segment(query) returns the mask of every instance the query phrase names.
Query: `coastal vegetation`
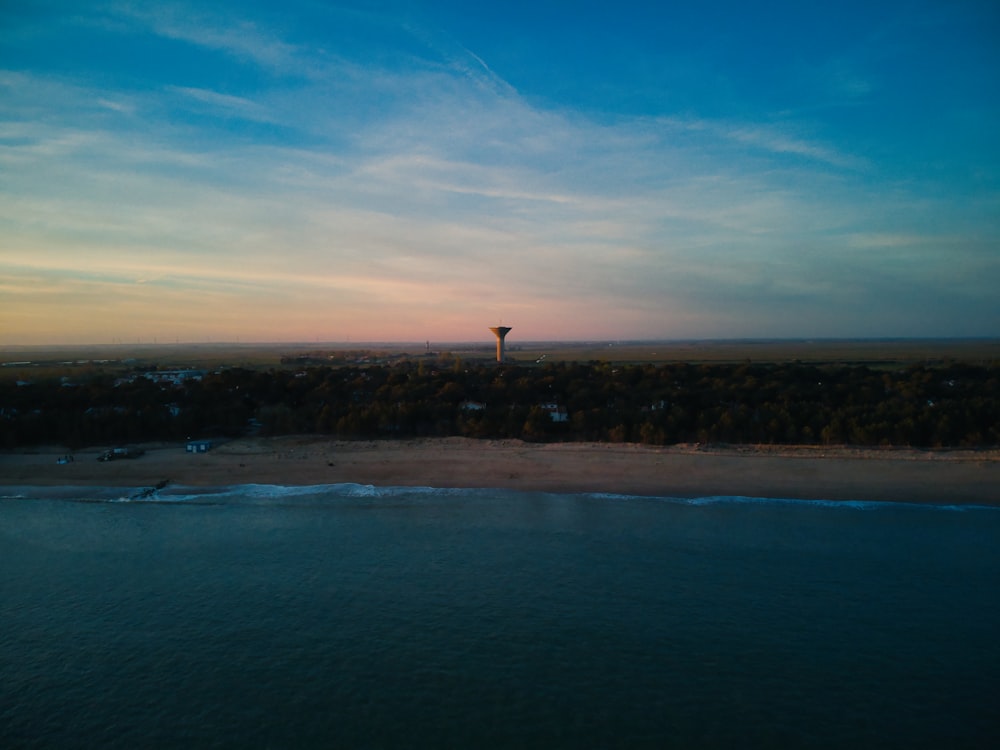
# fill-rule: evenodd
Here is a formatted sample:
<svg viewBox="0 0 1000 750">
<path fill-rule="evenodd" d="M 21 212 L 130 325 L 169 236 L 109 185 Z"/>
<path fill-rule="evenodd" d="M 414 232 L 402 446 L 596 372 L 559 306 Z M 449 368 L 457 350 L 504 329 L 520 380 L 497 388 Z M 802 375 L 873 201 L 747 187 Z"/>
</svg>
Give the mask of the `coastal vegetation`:
<svg viewBox="0 0 1000 750">
<path fill-rule="evenodd" d="M 146 366 L 119 373 L 95 368 L 68 376 L 0 381 L 0 446 L 7 448 L 54 443 L 70 447 L 213 436 L 315 434 L 368 439 L 459 435 L 476 438 L 517 438 L 535 441 L 596 441 L 648 443 L 807 444 L 934 447 L 1000 446 L 1000 367 L 994 362 L 973 363 L 953 361 L 885 369 L 862 365 L 803 363 L 623 363 L 559 361 L 498 366 L 451 356 L 427 356 L 373 364 L 313 364 L 267 368 L 233 367 L 177 374 Z"/>
</svg>

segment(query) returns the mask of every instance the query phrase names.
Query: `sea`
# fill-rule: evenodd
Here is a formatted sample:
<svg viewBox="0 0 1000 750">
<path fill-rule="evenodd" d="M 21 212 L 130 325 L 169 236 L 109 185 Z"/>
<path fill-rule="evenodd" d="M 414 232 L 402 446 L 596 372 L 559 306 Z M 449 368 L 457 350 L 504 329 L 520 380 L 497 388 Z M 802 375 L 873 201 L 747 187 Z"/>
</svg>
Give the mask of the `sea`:
<svg viewBox="0 0 1000 750">
<path fill-rule="evenodd" d="M 1000 748 L 1000 508 L 950 505 L 945 487 L 939 505 L 827 502 L 737 497 L 679 498 L 341 485 L 302 487 L 246 485 L 205 489 L 0 488 L 0 748 L 854 748 Z"/>
</svg>

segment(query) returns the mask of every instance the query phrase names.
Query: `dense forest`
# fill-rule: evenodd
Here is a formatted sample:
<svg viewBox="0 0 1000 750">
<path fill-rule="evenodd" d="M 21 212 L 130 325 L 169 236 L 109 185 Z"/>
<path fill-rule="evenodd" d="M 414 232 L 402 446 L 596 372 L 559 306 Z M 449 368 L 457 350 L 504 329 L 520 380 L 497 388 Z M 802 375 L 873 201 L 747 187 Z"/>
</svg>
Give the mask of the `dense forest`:
<svg viewBox="0 0 1000 750">
<path fill-rule="evenodd" d="M 884 371 L 863 366 L 790 364 L 692 365 L 614 365 L 602 362 L 496 366 L 426 358 L 389 365 L 277 368 L 266 371 L 236 368 L 169 378 L 154 370 L 126 373 L 93 372 L 72 377 L 0 382 L 0 446 L 10 448 L 53 442 L 68 447 L 204 437 L 314 433 L 349 438 L 391 438 L 458 435 L 479 438 L 518 438 L 534 441 L 602 441 L 647 443 L 838 444 L 936 447 L 1000 445 L 1000 366 L 956 363 Z"/>
</svg>

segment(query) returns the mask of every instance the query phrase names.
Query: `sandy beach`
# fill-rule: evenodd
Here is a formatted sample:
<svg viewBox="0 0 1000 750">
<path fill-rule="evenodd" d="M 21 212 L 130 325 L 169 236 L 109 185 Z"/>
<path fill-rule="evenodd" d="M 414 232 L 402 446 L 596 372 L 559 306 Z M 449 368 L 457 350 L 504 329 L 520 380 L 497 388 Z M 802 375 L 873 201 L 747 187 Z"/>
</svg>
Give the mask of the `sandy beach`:
<svg viewBox="0 0 1000 750">
<path fill-rule="evenodd" d="M 173 485 L 214 486 L 249 483 L 293 485 L 355 483 L 381 486 L 486 487 L 557 492 L 603 492 L 652 496 L 701 497 L 727 495 L 780 498 L 1000 505 L 1000 451 L 882 449 L 754 446 L 710 447 L 694 445 L 653 447 L 630 444 L 576 443 L 536 444 L 514 440 L 484 441 L 456 438 L 391 441 L 346 441 L 304 436 L 242 439 L 218 444 L 205 454 L 186 453 L 184 444 L 146 444 L 140 458 L 101 462 L 96 460 L 105 447 L 74 452 L 72 463 L 57 462 L 67 451 L 58 447 L 15 450 L 0 453 L 0 486 L 37 485 L 72 485 L 146 487 L 166 481 Z"/>
</svg>

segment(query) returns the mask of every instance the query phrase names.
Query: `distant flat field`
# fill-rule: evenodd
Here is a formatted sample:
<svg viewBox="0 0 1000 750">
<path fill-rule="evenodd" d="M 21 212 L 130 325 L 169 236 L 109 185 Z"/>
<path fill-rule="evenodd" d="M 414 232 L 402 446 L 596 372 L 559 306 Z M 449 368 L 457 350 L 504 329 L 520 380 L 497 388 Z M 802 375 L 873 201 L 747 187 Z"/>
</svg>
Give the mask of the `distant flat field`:
<svg viewBox="0 0 1000 750">
<path fill-rule="evenodd" d="M 804 362 L 822 364 L 863 364 L 875 367 L 897 367 L 950 360 L 980 364 L 1000 361 L 1000 339 L 718 340 L 582 342 L 522 342 L 508 338 L 507 357 L 517 364 L 575 361 L 605 361 L 611 363 L 739 363 L 748 361 L 760 363 Z M 221 343 L 38 347 L 13 347 L 0 351 L 0 377 L 21 377 L 26 374 L 54 373 L 84 369 L 117 370 L 145 366 L 210 369 L 225 366 L 264 368 L 280 366 L 282 358 L 316 354 L 368 353 L 372 362 L 391 361 L 405 355 L 413 358 L 437 357 L 492 361 L 496 344 L 486 339 L 482 342 L 354 343 Z"/>
<path fill-rule="evenodd" d="M 530 355 L 546 353 L 546 360 L 630 362 L 650 362 L 735 363 L 749 361 L 761 363 L 794 362 L 863 364 L 893 366 L 947 359 L 979 363 L 1000 360 L 1000 339 L 902 340 L 762 340 L 575 343 L 571 342 L 550 344 L 525 343 L 522 347 L 511 347 L 511 356 L 517 359 L 531 359 Z"/>
</svg>

